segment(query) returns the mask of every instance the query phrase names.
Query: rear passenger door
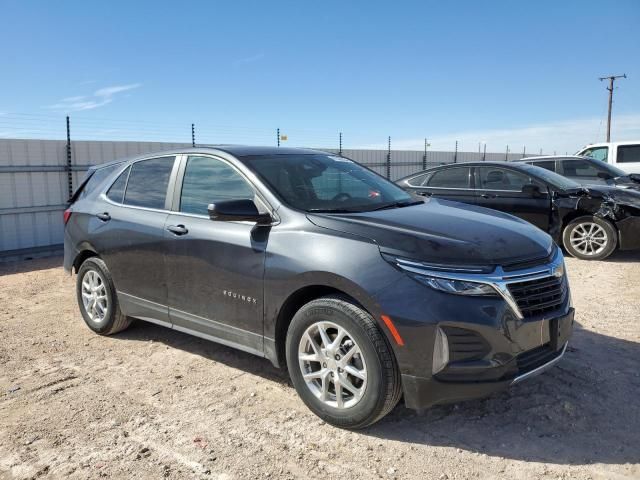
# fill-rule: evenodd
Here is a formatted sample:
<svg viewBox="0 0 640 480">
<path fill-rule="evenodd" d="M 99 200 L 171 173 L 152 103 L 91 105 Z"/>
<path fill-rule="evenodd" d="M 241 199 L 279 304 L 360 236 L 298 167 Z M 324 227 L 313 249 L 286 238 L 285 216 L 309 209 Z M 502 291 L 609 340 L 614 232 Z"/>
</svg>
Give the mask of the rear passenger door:
<svg viewBox="0 0 640 480">
<path fill-rule="evenodd" d="M 164 226 L 168 215 L 167 195 L 176 165 L 174 155 L 138 161 L 126 168 L 117 178 L 97 205 L 91 241 L 107 265 L 112 276 L 123 312 L 127 315 L 168 324 L 167 293 L 166 273 L 164 260 L 165 244 Z"/>
<path fill-rule="evenodd" d="M 535 181 L 522 172 L 502 167 L 488 166 L 482 166 L 475 169 L 475 181 L 479 205 L 498 210 L 517 216 L 535 225 L 545 231 L 548 231 L 551 211 L 551 199 L 545 185 Z M 540 188 L 539 194 L 535 195 L 523 191 L 523 186 L 535 184 Z"/>
<path fill-rule="evenodd" d="M 472 204 L 476 202 L 475 194 L 472 187 L 471 168 L 464 166 L 455 166 L 451 167 L 446 167 L 435 171 L 425 180 L 421 186 L 415 187 L 414 192 L 420 195 L 427 196 L 433 196 L 450 200 L 458 201 Z"/>
<path fill-rule="evenodd" d="M 267 211 L 250 182 L 231 163 L 216 157 L 195 155 L 182 158 L 173 205 L 173 210 L 166 220 L 164 235 L 169 247 L 166 254 L 170 315 L 173 328 L 210 337 L 214 340 L 256 353 L 263 351 L 263 281 L 265 254 L 270 227 L 244 221 L 214 221 L 210 219 L 207 208 L 209 204 L 228 200 L 253 199 L 259 210 Z"/>
</svg>

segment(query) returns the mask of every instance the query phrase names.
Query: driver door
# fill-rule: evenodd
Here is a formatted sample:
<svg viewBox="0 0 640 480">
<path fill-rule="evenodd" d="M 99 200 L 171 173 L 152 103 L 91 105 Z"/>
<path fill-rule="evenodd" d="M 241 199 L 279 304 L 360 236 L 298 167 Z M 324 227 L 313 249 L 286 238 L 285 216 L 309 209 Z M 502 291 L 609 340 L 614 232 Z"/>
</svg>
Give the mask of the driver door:
<svg viewBox="0 0 640 480">
<path fill-rule="evenodd" d="M 207 208 L 209 204 L 225 200 L 256 199 L 255 190 L 245 177 L 231 164 L 221 159 L 207 156 L 191 156 L 183 158 L 179 169 L 173 208 L 165 223 L 165 237 L 169 246 L 166 258 L 169 314 L 175 329 L 189 332 L 254 353 L 263 351 L 263 280 L 265 253 L 270 227 L 259 227 L 247 221 L 215 221 L 210 219 Z"/>
<path fill-rule="evenodd" d="M 546 187 L 533 181 L 529 176 L 521 172 L 506 168 L 490 166 L 482 166 L 475 169 L 478 205 L 502 211 L 519 217 L 533 224 L 543 230 L 548 231 L 550 223 L 551 205 L 551 199 Z M 523 186 L 537 183 L 541 189 L 539 195 L 523 192 Z"/>
</svg>

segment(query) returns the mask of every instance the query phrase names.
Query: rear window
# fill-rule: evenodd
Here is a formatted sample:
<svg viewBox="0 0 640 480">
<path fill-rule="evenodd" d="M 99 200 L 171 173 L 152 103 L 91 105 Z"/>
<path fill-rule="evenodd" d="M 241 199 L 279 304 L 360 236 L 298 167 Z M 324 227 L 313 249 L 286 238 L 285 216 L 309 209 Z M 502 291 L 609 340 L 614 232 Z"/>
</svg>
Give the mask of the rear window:
<svg viewBox="0 0 640 480">
<path fill-rule="evenodd" d="M 132 165 L 128 180 L 124 197 L 124 203 L 128 205 L 157 209 L 164 209 L 168 185 L 175 157 L 163 157 L 159 158 L 139 161 Z"/>
<path fill-rule="evenodd" d="M 543 168 L 552 172 L 556 172 L 555 163 L 555 161 L 551 160 L 549 161 L 545 161 L 527 162 L 530 164 L 538 167 Z"/>
<path fill-rule="evenodd" d="M 628 145 L 624 146 L 619 146 L 617 152 L 617 163 L 640 163 L 640 145 Z"/>
</svg>

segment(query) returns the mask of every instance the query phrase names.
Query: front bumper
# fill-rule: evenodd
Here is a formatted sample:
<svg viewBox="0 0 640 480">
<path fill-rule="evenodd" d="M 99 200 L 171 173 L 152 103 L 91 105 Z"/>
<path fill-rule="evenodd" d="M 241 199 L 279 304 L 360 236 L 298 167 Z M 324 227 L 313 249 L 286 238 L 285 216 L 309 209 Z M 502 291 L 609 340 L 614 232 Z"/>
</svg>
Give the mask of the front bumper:
<svg viewBox="0 0 640 480">
<path fill-rule="evenodd" d="M 619 246 L 620 250 L 629 250 L 640 249 L 640 217 L 630 216 L 615 223 L 619 234 Z"/>
<path fill-rule="evenodd" d="M 567 314 L 549 321 L 550 340 L 542 346 L 522 352 L 504 365 L 479 369 L 475 373 L 476 378 L 486 380 L 472 380 L 469 376 L 464 380 L 457 380 L 446 369 L 440 374 L 430 377 L 423 377 L 406 374 L 402 375 L 405 404 L 410 409 L 421 410 L 437 404 L 443 404 L 485 397 L 499 391 L 505 390 L 511 386 L 534 377 L 542 373 L 557 364 L 565 353 L 572 330 L 574 321 L 574 311 L 572 307 Z"/>
</svg>

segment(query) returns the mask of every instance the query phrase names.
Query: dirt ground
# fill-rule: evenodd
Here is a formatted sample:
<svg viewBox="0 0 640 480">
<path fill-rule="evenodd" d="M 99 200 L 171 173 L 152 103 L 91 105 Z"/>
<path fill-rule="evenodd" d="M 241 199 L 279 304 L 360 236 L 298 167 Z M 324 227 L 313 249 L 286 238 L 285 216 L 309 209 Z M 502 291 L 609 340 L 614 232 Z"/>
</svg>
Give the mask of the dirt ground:
<svg viewBox="0 0 640 480">
<path fill-rule="evenodd" d="M 296 395 L 285 374 L 265 360 L 232 349 L 139 321 L 127 332 L 104 339 L 85 327 L 76 305 L 73 279 L 62 272 L 60 257 L 0 265 L 0 478 L 68 477 L 253 479 L 258 478 L 393 478 L 448 479 L 500 478 L 511 479 L 619 479 L 640 477 L 640 254 L 617 254 L 604 262 L 567 261 L 579 326 L 562 363 L 545 374 L 485 400 L 433 408 L 420 417 L 400 404 L 388 417 L 366 431 L 352 432 L 332 428 L 310 413 Z"/>
</svg>

